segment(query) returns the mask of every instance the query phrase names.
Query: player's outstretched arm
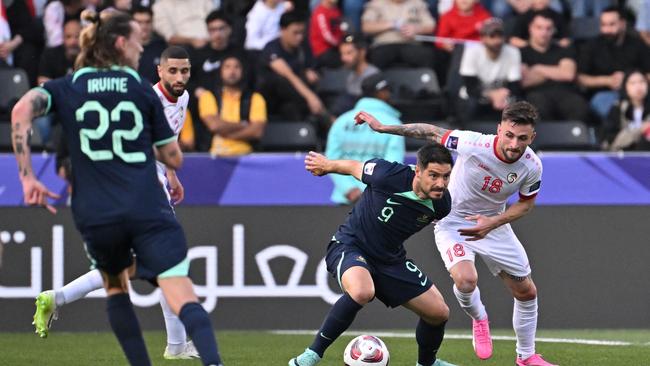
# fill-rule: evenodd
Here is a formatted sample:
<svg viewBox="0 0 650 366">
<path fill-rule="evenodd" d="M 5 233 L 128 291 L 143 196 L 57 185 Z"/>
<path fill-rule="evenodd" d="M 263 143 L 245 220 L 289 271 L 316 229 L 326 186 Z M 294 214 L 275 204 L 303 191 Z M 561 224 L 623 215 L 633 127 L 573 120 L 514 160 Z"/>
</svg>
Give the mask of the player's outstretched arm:
<svg viewBox="0 0 650 366">
<path fill-rule="evenodd" d="M 502 213 L 498 215 L 489 217 L 481 215 L 475 215 L 466 217 L 465 219 L 477 222 L 476 226 L 472 227 L 459 229 L 458 232 L 463 236 L 468 237 L 467 241 L 474 241 L 482 239 L 492 230 L 500 226 L 514 221 L 530 212 L 534 206 L 535 202 L 535 198 L 524 200 L 520 200 L 509 207 Z"/>
<path fill-rule="evenodd" d="M 12 129 L 11 133 L 13 150 L 18 164 L 19 175 L 23 188 L 24 200 L 26 204 L 43 206 L 53 213 L 56 213 L 56 209 L 48 203 L 48 198 L 59 198 L 59 196 L 50 191 L 40 182 L 34 177 L 31 161 L 31 153 L 30 144 L 32 129 L 32 122 L 34 118 L 42 115 L 46 112 L 49 100 L 47 95 L 40 91 L 32 89 L 23 96 L 13 108 L 11 117 Z"/>
<path fill-rule="evenodd" d="M 371 114 L 361 111 L 355 117 L 356 124 L 361 124 L 366 123 L 375 131 L 382 133 L 386 133 L 428 140 L 441 143 L 443 137 L 449 130 L 435 125 L 424 123 L 413 123 L 401 125 L 384 125 L 373 116 Z"/>
<path fill-rule="evenodd" d="M 311 151 L 310 150 L 305 159 L 305 168 L 315 176 L 322 176 L 331 173 L 354 176 L 357 180 L 361 181 L 363 163 L 355 160 L 333 160 L 327 159 L 324 155 Z"/>
</svg>

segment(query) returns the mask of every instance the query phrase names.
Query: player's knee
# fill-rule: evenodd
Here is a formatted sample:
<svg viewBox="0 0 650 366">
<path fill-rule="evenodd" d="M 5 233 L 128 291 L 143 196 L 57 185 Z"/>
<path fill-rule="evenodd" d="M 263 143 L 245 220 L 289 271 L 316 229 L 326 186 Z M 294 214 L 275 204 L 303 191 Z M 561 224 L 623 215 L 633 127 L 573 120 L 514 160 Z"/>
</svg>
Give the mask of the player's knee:
<svg viewBox="0 0 650 366">
<path fill-rule="evenodd" d="M 450 311 L 449 308 L 446 303 L 443 302 L 443 303 L 438 306 L 435 313 L 434 312 L 435 317 L 438 321 L 440 323 L 446 322 L 449 318 Z"/>
<path fill-rule="evenodd" d="M 455 284 L 459 291 L 466 293 L 470 293 L 474 291 L 477 286 L 478 278 L 476 274 L 460 274 L 454 278 Z"/>
<path fill-rule="evenodd" d="M 514 291 L 514 296 L 517 300 L 522 301 L 529 301 L 535 299 L 537 296 L 537 291 L 536 287 L 533 282 L 529 280 L 527 285 L 523 286 L 519 288 Z"/>
<path fill-rule="evenodd" d="M 426 314 L 422 317 L 425 322 L 434 326 L 437 326 L 446 322 L 449 318 L 450 310 L 446 303 L 442 302 L 434 307 Z"/>
<path fill-rule="evenodd" d="M 375 290 L 373 285 L 369 287 L 363 287 L 353 288 L 348 291 L 349 296 L 356 302 L 361 305 L 365 305 L 374 299 L 375 295 Z"/>
</svg>

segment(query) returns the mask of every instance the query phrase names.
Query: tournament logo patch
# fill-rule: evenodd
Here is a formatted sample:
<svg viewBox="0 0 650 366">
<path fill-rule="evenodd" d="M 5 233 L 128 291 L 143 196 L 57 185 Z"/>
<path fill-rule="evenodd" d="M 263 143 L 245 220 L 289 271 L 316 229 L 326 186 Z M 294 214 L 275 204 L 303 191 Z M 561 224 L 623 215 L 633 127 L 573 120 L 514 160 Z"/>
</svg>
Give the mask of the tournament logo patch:
<svg viewBox="0 0 650 366">
<path fill-rule="evenodd" d="M 376 163 L 367 163 L 364 167 L 364 174 L 368 175 L 372 175 L 374 171 L 374 169 L 376 165 Z"/>
<path fill-rule="evenodd" d="M 538 181 L 531 186 L 529 190 L 529 193 L 531 193 L 539 189 L 541 185 L 541 181 L 542 180 Z"/>
<path fill-rule="evenodd" d="M 512 184 L 513 183 L 517 180 L 518 177 L 516 173 L 509 173 L 507 177 L 507 181 Z"/>
<path fill-rule="evenodd" d="M 429 216 L 425 214 L 423 214 L 423 215 L 416 218 L 417 221 L 421 223 L 429 223 Z"/>
<path fill-rule="evenodd" d="M 449 148 L 453 149 L 457 149 L 459 139 L 455 136 L 449 136 L 446 142 L 446 147 Z"/>
<path fill-rule="evenodd" d="M 359 255 L 354 259 L 358 262 L 366 263 L 367 265 L 367 262 L 363 256 Z"/>
</svg>

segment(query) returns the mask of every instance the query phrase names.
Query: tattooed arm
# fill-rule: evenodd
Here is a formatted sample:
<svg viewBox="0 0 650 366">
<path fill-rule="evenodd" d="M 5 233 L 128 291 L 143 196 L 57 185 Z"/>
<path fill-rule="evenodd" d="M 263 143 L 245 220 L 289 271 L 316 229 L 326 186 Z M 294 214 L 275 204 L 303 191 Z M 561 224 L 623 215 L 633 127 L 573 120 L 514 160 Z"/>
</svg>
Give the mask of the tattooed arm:
<svg viewBox="0 0 650 366">
<path fill-rule="evenodd" d="M 47 107 L 48 97 L 42 93 L 36 90 L 31 90 L 21 98 L 12 111 L 12 143 L 18 164 L 20 179 L 30 176 L 34 177 L 31 165 L 31 156 L 30 143 L 32 131 L 32 120 L 36 117 L 43 115 Z"/>
<path fill-rule="evenodd" d="M 58 195 L 51 192 L 40 182 L 34 177 L 31 161 L 31 153 L 30 144 L 32 129 L 32 120 L 36 117 L 43 115 L 47 108 L 48 102 L 48 96 L 37 90 L 29 90 L 18 102 L 13 109 L 11 118 L 12 128 L 12 143 L 18 166 L 19 173 L 19 177 L 23 186 L 24 202 L 30 205 L 40 205 L 45 207 L 51 212 L 56 213 L 56 209 L 48 203 L 47 198 L 58 198 Z"/>
<path fill-rule="evenodd" d="M 441 143 L 443 137 L 449 130 L 435 125 L 424 123 L 413 123 L 401 125 L 384 125 L 369 113 L 365 112 L 359 112 L 355 117 L 356 123 L 359 124 L 366 123 L 374 130 L 381 133 L 386 133 L 428 140 Z"/>
</svg>

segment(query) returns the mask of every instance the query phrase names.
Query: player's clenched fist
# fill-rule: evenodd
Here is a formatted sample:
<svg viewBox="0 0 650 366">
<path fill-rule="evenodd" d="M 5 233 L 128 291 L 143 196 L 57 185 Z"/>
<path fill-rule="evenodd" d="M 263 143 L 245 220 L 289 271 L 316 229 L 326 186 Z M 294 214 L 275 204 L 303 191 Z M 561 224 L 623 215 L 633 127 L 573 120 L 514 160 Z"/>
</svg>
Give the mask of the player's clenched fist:
<svg viewBox="0 0 650 366">
<path fill-rule="evenodd" d="M 324 155 L 311 151 L 307 155 L 305 159 L 305 168 L 315 176 L 321 176 L 326 174 L 330 171 L 327 168 L 329 161 Z"/>
</svg>

